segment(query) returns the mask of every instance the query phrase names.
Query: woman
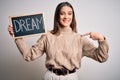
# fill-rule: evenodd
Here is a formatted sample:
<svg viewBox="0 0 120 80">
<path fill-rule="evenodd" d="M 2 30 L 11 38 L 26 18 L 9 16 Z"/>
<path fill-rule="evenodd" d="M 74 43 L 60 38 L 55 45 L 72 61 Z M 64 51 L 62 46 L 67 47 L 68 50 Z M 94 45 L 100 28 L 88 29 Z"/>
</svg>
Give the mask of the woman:
<svg viewBox="0 0 120 80">
<path fill-rule="evenodd" d="M 54 21 L 54 26 L 53 30 L 42 35 L 34 45 L 30 48 L 27 45 L 24 41 L 23 38 L 15 39 L 15 42 L 18 47 L 18 48 L 22 54 L 22 55 L 26 61 L 30 61 L 34 60 L 43 55 L 44 51 L 46 54 L 46 60 L 45 65 L 46 63 L 46 68 L 48 69 L 44 77 L 44 80 L 79 80 L 76 73 L 76 69 L 79 69 L 81 66 L 81 60 L 83 56 L 86 56 L 95 60 L 102 63 L 106 61 L 108 57 L 108 45 L 104 36 L 104 35 L 101 34 L 96 32 L 89 32 L 85 34 L 81 35 L 76 32 L 76 21 L 73 7 L 72 6 L 69 2 L 61 2 L 57 7 L 55 12 Z M 98 40 L 99 45 L 100 46 L 96 47 L 84 36 L 86 36 L 88 35 L 94 40 Z M 11 26 L 10 27 L 9 25 L 8 30 L 11 35 L 13 35 L 13 30 Z"/>
</svg>

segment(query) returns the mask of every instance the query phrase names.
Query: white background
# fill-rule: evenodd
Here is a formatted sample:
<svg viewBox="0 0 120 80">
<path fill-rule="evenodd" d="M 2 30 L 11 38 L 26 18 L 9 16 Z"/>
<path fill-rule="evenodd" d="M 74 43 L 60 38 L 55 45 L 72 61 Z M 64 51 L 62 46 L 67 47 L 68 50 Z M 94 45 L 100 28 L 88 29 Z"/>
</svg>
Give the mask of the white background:
<svg viewBox="0 0 120 80">
<path fill-rule="evenodd" d="M 14 41 L 8 33 L 7 28 L 9 24 L 9 16 L 19 15 L 24 14 L 30 14 L 35 13 L 44 12 L 45 23 L 46 25 L 47 30 L 51 30 L 53 27 L 54 12 L 57 5 L 58 4 L 63 1 L 68 1 L 73 5 L 75 12 L 76 16 L 78 33 L 82 34 L 90 31 L 94 31 L 99 32 L 105 35 L 109 44 L 109 58 L 107 62 L 103 63 L 99 63 L 91 59 L 86 57 L 82 59 L 82 66 L 77 72 L 79 76 L 80 80 L 120 80 L 120 57 L 120 53 L 119 48 L 120 50 L 120 44 L 119 40 L 120 36 L 120 28 L 119 30 L 120 24 L 120 0 L 0 0 L 0 80 L 42 80 L 42 76 L 43 77 L 46 70 L 45 65 L 45 55 L 44 55 L 40 58 L 32 62 L 27 62 L 23 59 L 14 42 Z M 31 37 L 25 38 L 26 41 L 29 45 L 30 46 L 35 43 L 39 36 L 34 36 L 36 37 Z"/>
</svg>

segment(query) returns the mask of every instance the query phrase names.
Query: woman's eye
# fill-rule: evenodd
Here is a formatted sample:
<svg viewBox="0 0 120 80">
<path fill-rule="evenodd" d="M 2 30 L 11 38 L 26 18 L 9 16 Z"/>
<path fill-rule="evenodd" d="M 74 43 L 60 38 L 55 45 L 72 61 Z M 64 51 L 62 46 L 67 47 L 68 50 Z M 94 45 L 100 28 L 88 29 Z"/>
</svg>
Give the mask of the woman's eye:
<svg viewBox="0 0 120 80">
<path fill-rule="evenodd" d="M 61 11 L 60 15 L 64 15 L 63 11 L 62 13 Z"/>
<path fill-rule="evenodd" d="M 73 13 L 72 12 L 64 13 L 66 12 L 61 12 L 60 15 L 72 15 Z"/>
<path fill-rule="evenodd" d="M 69 12 L 68 15 L 72 15 L 72 12 Z"/>
<path fill-rule="evenodd" d="M 68 13 L 68 15 L 71 15 L 71 13 Z"/>
</svg>

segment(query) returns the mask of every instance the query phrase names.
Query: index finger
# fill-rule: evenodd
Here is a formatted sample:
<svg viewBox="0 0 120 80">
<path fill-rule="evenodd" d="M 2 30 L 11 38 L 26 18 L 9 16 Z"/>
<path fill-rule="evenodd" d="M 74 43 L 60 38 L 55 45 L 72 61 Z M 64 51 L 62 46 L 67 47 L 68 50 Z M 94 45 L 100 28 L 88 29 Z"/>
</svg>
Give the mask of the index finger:
<svg viewBox="0 0 120 80">
<path fill-rule="evenodd" d="M 91 32 L 88 32 L 82 35 L 83 36 L 87 36 L 91 34 Z"/>
</svg>

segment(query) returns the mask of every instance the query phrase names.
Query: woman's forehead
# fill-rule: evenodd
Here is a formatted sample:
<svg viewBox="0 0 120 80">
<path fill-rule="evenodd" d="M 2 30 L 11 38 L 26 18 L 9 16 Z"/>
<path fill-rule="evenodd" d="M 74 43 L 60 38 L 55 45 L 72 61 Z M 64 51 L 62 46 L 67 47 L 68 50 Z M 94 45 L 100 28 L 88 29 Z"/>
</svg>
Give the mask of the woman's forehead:
<svg viewBox="0 0 120 80">
<path fill-rule="evenodd" d="M 62 7 L 61 10 L 62 11 L 72 11 L 72 8 L 69 6 L 66 5 Z"/>
</svg>

